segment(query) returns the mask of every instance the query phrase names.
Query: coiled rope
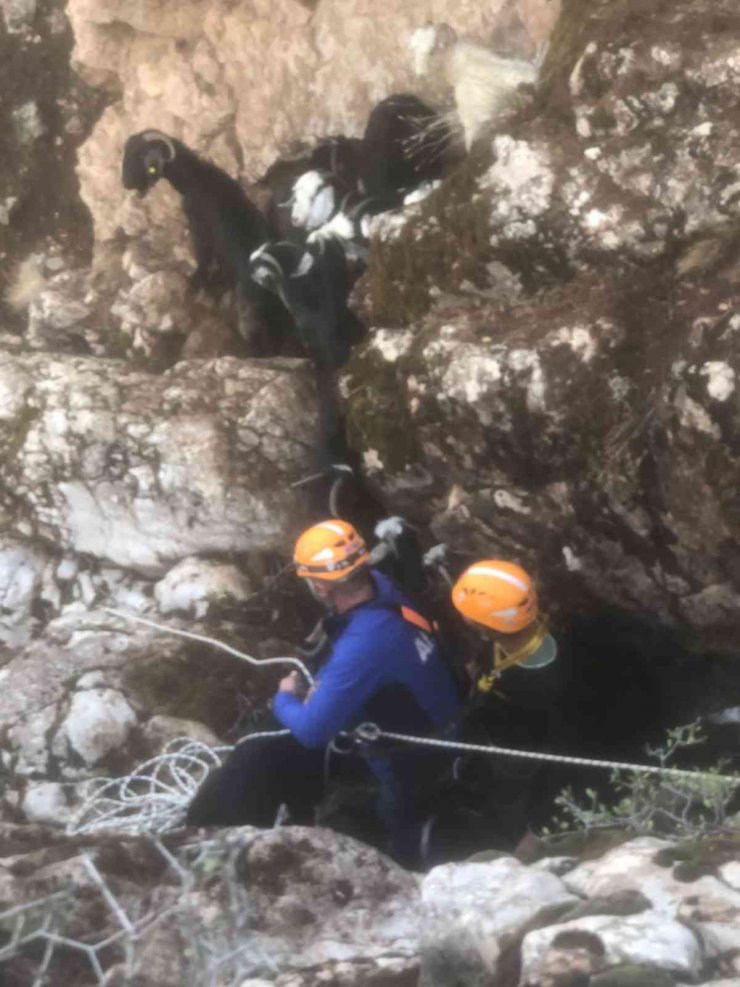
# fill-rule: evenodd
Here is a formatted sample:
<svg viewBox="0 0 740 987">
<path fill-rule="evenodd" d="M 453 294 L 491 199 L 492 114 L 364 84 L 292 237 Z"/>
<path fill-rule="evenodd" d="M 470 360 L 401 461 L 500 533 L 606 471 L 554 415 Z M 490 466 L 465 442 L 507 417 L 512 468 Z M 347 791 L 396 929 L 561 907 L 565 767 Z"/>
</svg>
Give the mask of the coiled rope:
<svg viewBox="0 0 740 987">
<path fill-rule="evenodd" d="M 179 737 L 169 742 L 161 753 L 140 764 L 128 774 L 117 778 L 98 778 L 91 782 L 89 794 L 74 813 L 66 828 L 67 835 L 79 835 L 111 830 L 133 834 L 168 832 L 184 825 L 187 808 L 208 773 L 222 764 L 222 758 L 235 748 L 227 745 L 214 747 L 188 737 Z M 239 739 L 235 747 L 250 741 L 288 735 L 291 731 L 284 729 L 251 733 Z"/>
</svg>

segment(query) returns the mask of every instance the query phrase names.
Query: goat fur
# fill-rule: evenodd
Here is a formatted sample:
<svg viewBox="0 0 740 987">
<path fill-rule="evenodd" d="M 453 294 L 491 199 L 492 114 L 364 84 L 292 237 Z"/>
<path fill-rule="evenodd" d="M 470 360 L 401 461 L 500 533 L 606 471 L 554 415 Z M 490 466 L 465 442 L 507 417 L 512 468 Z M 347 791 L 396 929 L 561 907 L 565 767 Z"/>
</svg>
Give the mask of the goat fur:
<svg viewBox="0 0 740 987">
<path fill-rule="evenodd" d="M 366 195 L 388 203 L 383 208 L 390 208 L 401 203 L 403 195 L 423 182 L 441 178 L 447 167 L 447 150 L 453 139 L 442 119 L 434 110 L 415 95 L 402 93 L 389 96 L 374 107 L 368 119 L 363 138 L 363 151 L 361 165 L 362 189 Z"/>
<path fill-rule="evenodd" d="M 427 77 L 433 85 L 451 89 L 454 95 L 456 114 L 464 135 L 465 146 L 468 151 L 487 125 L 497 120 L 508 111 L 517 107 L 520 101 L 519 89 L 523 86 L 536 87 L 547 46 L 542 47 L 533 60 L 498 54 L 478 44 L 459 39 L 457 33 L 447 24 L 425 26 L 413 32 L 409 42 L 417 75 Z"/>
<path fill-rule="evenodd" d="M 358 187 L 360 169 L 361 141 L 352 138 L 330 137 L 318 145 L 309 153 L 288 161 L 281 161 L 271 167 L 259 183 L 270 188 L 270 203 L 266 212 L 270 224 L 279 239 L 301 242 L 306 232 L 305 223 L 300 220 L 296 222 L 296 196 L 301 190 L 300 182 L 306 183 L 306 175 L 315 171 L 322 181 L 317 183 L 317 193 L 326 192 L 330 189 L 333 194 L 332 216 L 341 200 Z"/>
<path fill-rule="evenodd" d="M 334 238 L 304 247 L 286 241 L 267 243 L 257 250 L 252 256 L 252 277 L 261 285 L 277 295 L 294 318 L 301 341 L 318 368 L 336 369 L 344 364 L 349 357 L 351 346 L 362 338 L 363 326 L 347 306 L 348 284 L 347 260 L 341 243 Z"/>
<path fill-rule="evenodd" d="M 263 349 L 267 330 L 276 328 L 274 300 L 251 281 L 249 258 L 253 251 L 271 237 L 271 230 L 267 220 L 256 206 L 249 200 L 240 184 L 217 166 L 201 158 L 181 142 L 156 130 L 147 130 L 130 136 L 125 145 L 122 166 L 122 180 L 125 188 L 137 191 L 142 197 L 163 177 L 181 194 L 189 228 L 196 267 L 190 278 L 191 287 L 213 289 L 220 284 L 235 285 L 239 331 L 253 350 Z"/>
</svg>

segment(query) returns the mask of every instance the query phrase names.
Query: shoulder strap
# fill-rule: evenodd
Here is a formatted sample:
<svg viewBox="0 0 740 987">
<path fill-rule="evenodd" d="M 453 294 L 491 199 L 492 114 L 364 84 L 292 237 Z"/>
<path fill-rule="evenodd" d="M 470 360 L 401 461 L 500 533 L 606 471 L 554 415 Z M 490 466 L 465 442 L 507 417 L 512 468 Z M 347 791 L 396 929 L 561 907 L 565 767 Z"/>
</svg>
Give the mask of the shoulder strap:
<svg viewBox="0 0 740 987">
<path fill-rule="evenodd" d="M 434 629 L 431 623 L 419 613 L 410 607 L 403 605 L 399 605 L 398 609 L 401 615 L 404 620 L 430 634 L 434 634 Z"/>
</svg>

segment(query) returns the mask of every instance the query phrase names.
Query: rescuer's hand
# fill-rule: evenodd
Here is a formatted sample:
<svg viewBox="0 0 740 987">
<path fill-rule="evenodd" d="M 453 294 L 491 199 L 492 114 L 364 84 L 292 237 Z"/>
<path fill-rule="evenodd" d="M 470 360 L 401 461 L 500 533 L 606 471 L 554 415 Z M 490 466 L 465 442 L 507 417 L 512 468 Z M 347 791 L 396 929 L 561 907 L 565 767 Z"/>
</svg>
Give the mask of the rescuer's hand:
<svg viewBox="0 0 740 987">
<path fill-rule="evenodd" d="M 300 697 L 304 695 L 306 690 L 304 681 L 299 672 L 294 671 L 280 681 L 278 689 L 279 692 L 286 692 Z"/>
</svg>

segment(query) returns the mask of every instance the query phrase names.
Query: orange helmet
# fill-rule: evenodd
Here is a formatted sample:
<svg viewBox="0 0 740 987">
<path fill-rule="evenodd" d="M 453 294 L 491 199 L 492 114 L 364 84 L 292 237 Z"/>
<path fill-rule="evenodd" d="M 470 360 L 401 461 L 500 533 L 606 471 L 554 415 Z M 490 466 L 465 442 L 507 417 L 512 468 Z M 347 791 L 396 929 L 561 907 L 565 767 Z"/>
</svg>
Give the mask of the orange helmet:
<svg viewBox="0 0 740 987">
<path fill-rule="evenodd" d="M 306 578 L 312 578 L 330 581 L 340 581 L 369 561 L 370 557 L 364 540 L 350 523 L 338 519 L 330 519 L 317 524 L 303 532 L 296 543 L 294 551 L 294 561 L 297 567 L 297 575 Z"/>
<path fill-rule="evenodd" d="M 531 577 L 519 566 L 509 562 L 498 560 L 483 560 L 469 567 L 459 578 L 452 591 L 453 604 L 463 616 L 478 624 L 503 633 L 514 633 L 527 627 L 538 618 L 538 599 Z"/>
</svg>

